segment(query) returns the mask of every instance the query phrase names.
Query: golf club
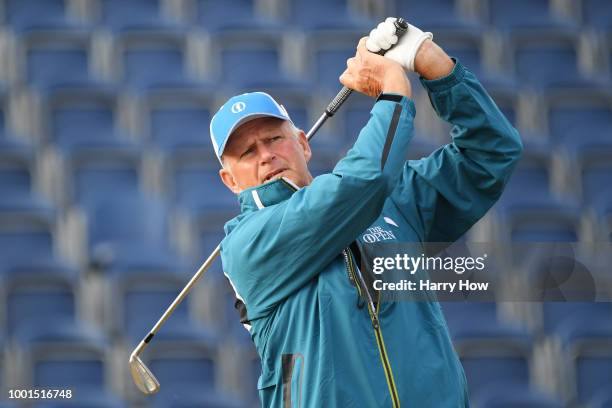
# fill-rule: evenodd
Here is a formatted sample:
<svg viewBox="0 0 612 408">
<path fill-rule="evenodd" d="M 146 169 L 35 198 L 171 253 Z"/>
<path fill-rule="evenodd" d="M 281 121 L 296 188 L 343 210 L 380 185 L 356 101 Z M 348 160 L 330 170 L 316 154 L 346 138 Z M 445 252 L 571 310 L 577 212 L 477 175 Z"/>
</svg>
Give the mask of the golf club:
<svg viewBox="0 0 612 408">
<path fill-rule="evenodd" d="M 146 394 L 152 394 L 157 392 L 160 388 L 160 384 L 156 377 L 140 358 L 140 354 L 144 350 L 161 327 L 189 293 L 194 285 L 206 271 L 220 253 L 220 245 L 218 245 L 163 314 L 147 335 L 137 346 L 130 355 L 129 360 L 130 371 L 134 382 L 140 391 Z M 344 87 L 340 91 L 329 104 L 321 116 L 306 135 L 309 141 L 327 119 L 333 116 L 344 102 L 348 99 L 352 92 L 350 88 Z M 399 37 L 407 31 L 408 25 L 402 18 L 398 18 L 395 22 L 396 34 Z M 382 50 L 377 54 L 384 55 Z"/>
</svg>

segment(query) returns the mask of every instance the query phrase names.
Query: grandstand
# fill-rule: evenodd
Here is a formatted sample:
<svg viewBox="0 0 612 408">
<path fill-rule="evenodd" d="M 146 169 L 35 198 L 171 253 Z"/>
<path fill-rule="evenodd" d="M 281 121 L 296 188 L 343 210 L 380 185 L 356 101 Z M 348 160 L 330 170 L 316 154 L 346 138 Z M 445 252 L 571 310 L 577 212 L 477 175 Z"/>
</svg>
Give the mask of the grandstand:
<svg viewBox="0 0 612 408">
<path fill-rule="evenodd" d="M 284 104 L 297 126 L 308 130 L 340 86 L 338 79 L 358 40 L 386 16 L 398 15 L 434 34 L 436 41 L 478 76 L 525 141 L 524 156 L 499 203 L 464 238 L 503 246 L 511 242 L 575 242 L 602 265 L 612 264 L 611 245 L 589 250 L 589 243 L 612 242 L 612 2 L 603 0 L 0 0 L 0 407 L 257 407 L 258 358 L 233 306 L 233 293 L 223 276 L 219 259 L 142 356 L 163 385 L 159 394 L 145 398 L 132 383 L 126 363 L 130 352 L 223 236 L 223 224 L 238 212 L 238 202 L 217 178 L 218 166 L 208 134 L 210 117 L 227 97 L 242 91 L 266 90 Z M 456 348 L 464 365 L 474 407 L 612 408 L 612 303 L 600 302 L 499 302 L 442 304 Z M 327 172 L 351 145 L 367 118 L 372 101 L 355 94 L 312 140 L 314 175 Z M 416 77 L 411 77 L 418 114 L 412 159 L 420 158 L 448 141 L 450 128 L 438 121 Z M 29 401 L 30 406 L 8 397 L 8 389 L 70 388 L 76 397 L 69 401 Z M 516 278 L 519 292 L 539 270 L 537 262 L 498 261 L 496 273 Z M 602 279 L 612 282 L 609 266 Z"/>
</svg>

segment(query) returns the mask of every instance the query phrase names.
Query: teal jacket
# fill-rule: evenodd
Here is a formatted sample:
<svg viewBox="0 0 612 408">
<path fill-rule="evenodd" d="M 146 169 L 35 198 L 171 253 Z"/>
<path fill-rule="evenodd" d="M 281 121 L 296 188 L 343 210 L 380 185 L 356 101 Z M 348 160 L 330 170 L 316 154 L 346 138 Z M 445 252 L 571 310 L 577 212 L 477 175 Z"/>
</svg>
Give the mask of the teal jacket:
<svg viewBox="0 0 612 408">
<path fill-rule="evenodd" d="M 249 331 L 262 362 L 262 373 L 257 383 L 263 407 L 432 407 L 468 407 L 467 385 L 461 364 L 454 350 L 441 309 L 435 300 L 418 302 L 378 302 L 379 293 L 368 291 L 355 259 L 360 248 L 373 239 L 406 242 L 452 242 L 466 232 L 498 199 L 522 150 L 519 136 L 474 76 L 457 61 L 452 73 L 441 79 L 422 82 L 438 115 L 452 124 L 452 141 L 422 160 L 405 162 L 413 132 L 415 109 L 412 100 L 395 95 L 382 95 L 373 106 L 369 120 L 352 148 L 330 173 L 315 178 L 309 186 L 297 190 L 289 180 L 279 179 L 239 193 L 241 214 L 227 223 L 221 249 L 224 270 L 235 291 L 242 322 Z"/>
</svg>

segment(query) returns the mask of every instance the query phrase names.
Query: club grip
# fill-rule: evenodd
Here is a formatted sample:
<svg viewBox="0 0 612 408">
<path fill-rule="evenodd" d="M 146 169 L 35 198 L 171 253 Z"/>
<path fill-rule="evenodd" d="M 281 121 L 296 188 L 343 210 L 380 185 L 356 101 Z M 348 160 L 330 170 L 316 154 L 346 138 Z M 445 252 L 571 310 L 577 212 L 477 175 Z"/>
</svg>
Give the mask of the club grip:
<svg viewBox="0 0 612 408">
<path fill-rule="evenodd" d="M 340 91 L 328 105 L 326 109 L 325 108 L 325 113 L 328 117 L 332 117 L 351 94 L 352 90 L 344 86 Z M 395 29 L 395 33 L 398 37 L 398 39 L 407 32 L 408 28 L 407 22 L 402 18 L 398 18 L 394 23 Z M 381 50 L 376 54 L 383 55 L 389 50 Z"/>
<path fill-rule="evenodd" d="M 346 100 L 352 92 L 351 88 L 343 87 L 329 104 L 325 110 L 326 115 L 330 117 L 333 116 L 340 107 Z"/>
</svg>

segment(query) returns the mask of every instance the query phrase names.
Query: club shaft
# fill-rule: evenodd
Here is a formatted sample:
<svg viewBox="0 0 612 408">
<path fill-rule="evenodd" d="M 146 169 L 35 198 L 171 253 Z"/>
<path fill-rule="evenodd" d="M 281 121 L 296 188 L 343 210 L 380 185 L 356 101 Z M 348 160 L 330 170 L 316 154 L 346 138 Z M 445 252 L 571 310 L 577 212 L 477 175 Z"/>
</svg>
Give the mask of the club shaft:
<svg viewBox="0 0 612 408">
<path fill-rule="evenodd" d="M 220 245 L 218 245 L 201 266 L 171 304 L 162 315 L 145 338 L 138 345 L 133 354 L 138 355 L 146 346 L 166 321 L 189 293 L 193 287 L 214 261 L 220 252 Z"/>
</svg>

